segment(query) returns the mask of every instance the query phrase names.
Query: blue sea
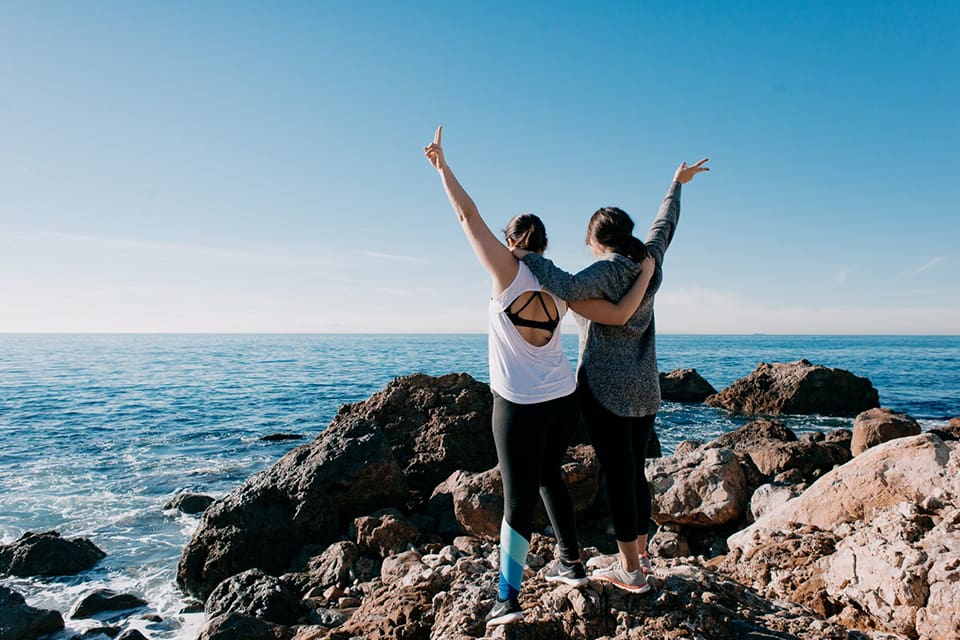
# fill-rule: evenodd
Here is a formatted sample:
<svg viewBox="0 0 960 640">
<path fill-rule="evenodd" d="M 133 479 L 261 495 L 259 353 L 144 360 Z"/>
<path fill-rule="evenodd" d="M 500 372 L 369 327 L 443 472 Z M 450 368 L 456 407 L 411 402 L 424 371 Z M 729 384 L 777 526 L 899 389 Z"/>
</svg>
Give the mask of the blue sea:
<svg viewBox="0 0 960 640">
<path fill-rule="evenodd" d="M 87 536 L 109 554 L 95 569 L 76 577 L 47 580 L 3 578 L 1 582 L 25 594 L 30 605 L 67 611 L 92 587 L 105 587 L 142 594 L 163 622 L 136 621 L 149 638 L 194 638 L 203 614 L 178 614 L 185 603 L 173 584 L 177 561 L 200 518 L 162 511 L 163 504 L 177 492 L 192 491 L 220 497 L 300 443 L 296 442 L 263 443 L 261 436 L 281 432 L 314 437 L 331 421 L 341 403 L 362 401 L 397 376 L 418 372 L 436 375 L 463 370 L 486 382 L 486 336 L 476 335 L 16 335 L 0 335 L 0 543 L 9 543 L 26 531 L 56 529 L 66 536 Z M 882 405 L 910 414 L 929 427 L 960 414 L 960 337 L 666 336 L 657 339 L 660 370 L 694 367 L 718 389 L 751 372 L 757 363 L 804 359 L 869 377 L 879 392 Z M 708 439 L 742 425 L 748 420 L 706 406 L 663 403 L 657 429 L 667 453 L 684 439 Z M 798 432 L 851 426 L 851 419 L 795 417 L 786 420 Z M 66 618 L 70 631 L 83 631 L 96 623 Z M 576 337 L 564 336 L 565 350 L 575 360 Z"/>
</svg>

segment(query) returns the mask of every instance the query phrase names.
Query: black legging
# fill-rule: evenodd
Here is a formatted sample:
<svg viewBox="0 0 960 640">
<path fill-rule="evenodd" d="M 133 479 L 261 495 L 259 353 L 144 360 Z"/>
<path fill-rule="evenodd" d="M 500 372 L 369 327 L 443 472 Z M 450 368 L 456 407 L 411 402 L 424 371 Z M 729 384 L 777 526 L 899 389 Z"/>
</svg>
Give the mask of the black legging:
<svg viewBox="0 0 960 640">
<path fill-rule="evenodd" d="M 578 562 L 580 558 L 572 500 L 560 472 L 562 460 L 578 422 L 579 412 L 576 392 L 561 398 L 540 403 L 524 405 L 511 402 L 494 393 L 492 421 L 495 441 L 504 490 L 504 518 L 515 531 L 529 541 L 532 531 L 533 512 L 536 505 L 538 489 L 559 544 L 561 558 L 568 562 Z"/>
<path fill-rule="evenodd" d="M 618 416 L 601 405 L 590 388 L 585 375 L 582 371 L 577 382 L 581 408 L 593 445 L 606 478 L 607 492 L 615 534 L 618 541 L 629 542 L 636 540 L 641 531 L 647 533 L 651 512 L 651 496 L 645 473 L 645 463 L 650 435 L 654 425 L 655 415 L 636 417 Z"/>
</svg>

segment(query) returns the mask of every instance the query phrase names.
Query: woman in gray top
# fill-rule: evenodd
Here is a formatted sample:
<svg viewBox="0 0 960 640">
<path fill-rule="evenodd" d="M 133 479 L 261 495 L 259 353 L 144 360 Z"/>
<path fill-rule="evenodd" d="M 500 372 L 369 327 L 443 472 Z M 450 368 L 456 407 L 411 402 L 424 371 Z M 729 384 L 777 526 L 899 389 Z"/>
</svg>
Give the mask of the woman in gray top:
<svg viewBox="0 0 960 640">
<path fill-rule="evenodd" d="M 687 183 L 698 173 L 709 170 L 705 159 L 690 166 L 681 164 L 644 243 L 632 235 L 634 223 L 623 210 L 613 207 L 603 208 L 594 213 L 588 225 L 587 242 L 598 261 L 575 275 L 559 269 L 548 259 L 534 253 L 514 250 L 545 287 L 566 301 L 600 298 L 616 301 L 628 290 L 640 272 L 640 262 L 649 254 L 655 259 L 655 269 L 641 305 L 624 326 L 602 325 L 577 316 L 580 327 L 579 360 L 577 375 L 582 411 L 595 449 L 606 476 L 609 502 L 619 550 L 619 564 L 593 573 L 594 577 L 609 581 L 620 588 L 642 593 L 650 589 L 646 576 L 652 569 L 646 556 L 647 530 L 650 513 L 650 495 L 644 471 L 647 446 L 660 400 L 659 378 L 655 349 L 654 297 L 661 284 L 663 256 L 672 239 L 679 218 L 681 185 Z"/>
</svg>

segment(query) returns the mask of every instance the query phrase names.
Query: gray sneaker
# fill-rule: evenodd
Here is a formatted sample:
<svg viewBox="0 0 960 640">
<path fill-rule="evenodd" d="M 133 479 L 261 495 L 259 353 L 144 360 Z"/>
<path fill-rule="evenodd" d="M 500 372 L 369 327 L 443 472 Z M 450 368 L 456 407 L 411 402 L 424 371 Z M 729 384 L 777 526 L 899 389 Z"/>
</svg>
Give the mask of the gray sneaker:
<svg viewBox="0 0 960 640">
<path fill-rule="evenodd" d="M 547 581 L 554 582 L 558 582 L 577 587 L 585 585 L 589 582 L 583 565 L 580 561 L 570 566 L 557 559 L 546 569 L 544 576 Z"/>
<path fill-rule="evenodd" d="M 640 594 L 650 591 L 651 587 L 647 580 L 646 576 L 641 569 L 631 572 L 625 571 L 621 566 L 618 559 L 614 564 L 607 568 L 603 569 L 597 569 L 592 573 L 592 577 L 598 580 L 606 581 L 621 589 Z"/>
</svg>

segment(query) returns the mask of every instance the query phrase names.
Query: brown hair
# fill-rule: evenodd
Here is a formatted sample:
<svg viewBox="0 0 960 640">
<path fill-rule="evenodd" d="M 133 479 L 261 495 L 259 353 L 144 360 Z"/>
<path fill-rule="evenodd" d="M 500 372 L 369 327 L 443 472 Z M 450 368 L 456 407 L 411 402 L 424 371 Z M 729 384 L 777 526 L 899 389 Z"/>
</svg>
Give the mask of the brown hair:
<svg viewBox="0 0 960 640">
<path fill-rule="evenodd" d="M 625 256 L 638 263 L 646 257 L 648 252 L 646 247 L 642 241 L 632 235 L 634 223 L 626 212 L 616 207 L 605 207 L 598 210 L 592 215 L 588 224 L 586 240 L 589 245 L 592 239 L 598 244 L 612 249 L 615 253 Z"/>
<path fill-rule="evenodd" d="M 510 220 L 503 231 L 506 240 L 511 241 L 519 248 L 533 252 L 539 253 L 545 250 L 548 242 L 544 223 L 539 217 L 533 214 L 526 213 L 515 216 Z"/>
</svg>

